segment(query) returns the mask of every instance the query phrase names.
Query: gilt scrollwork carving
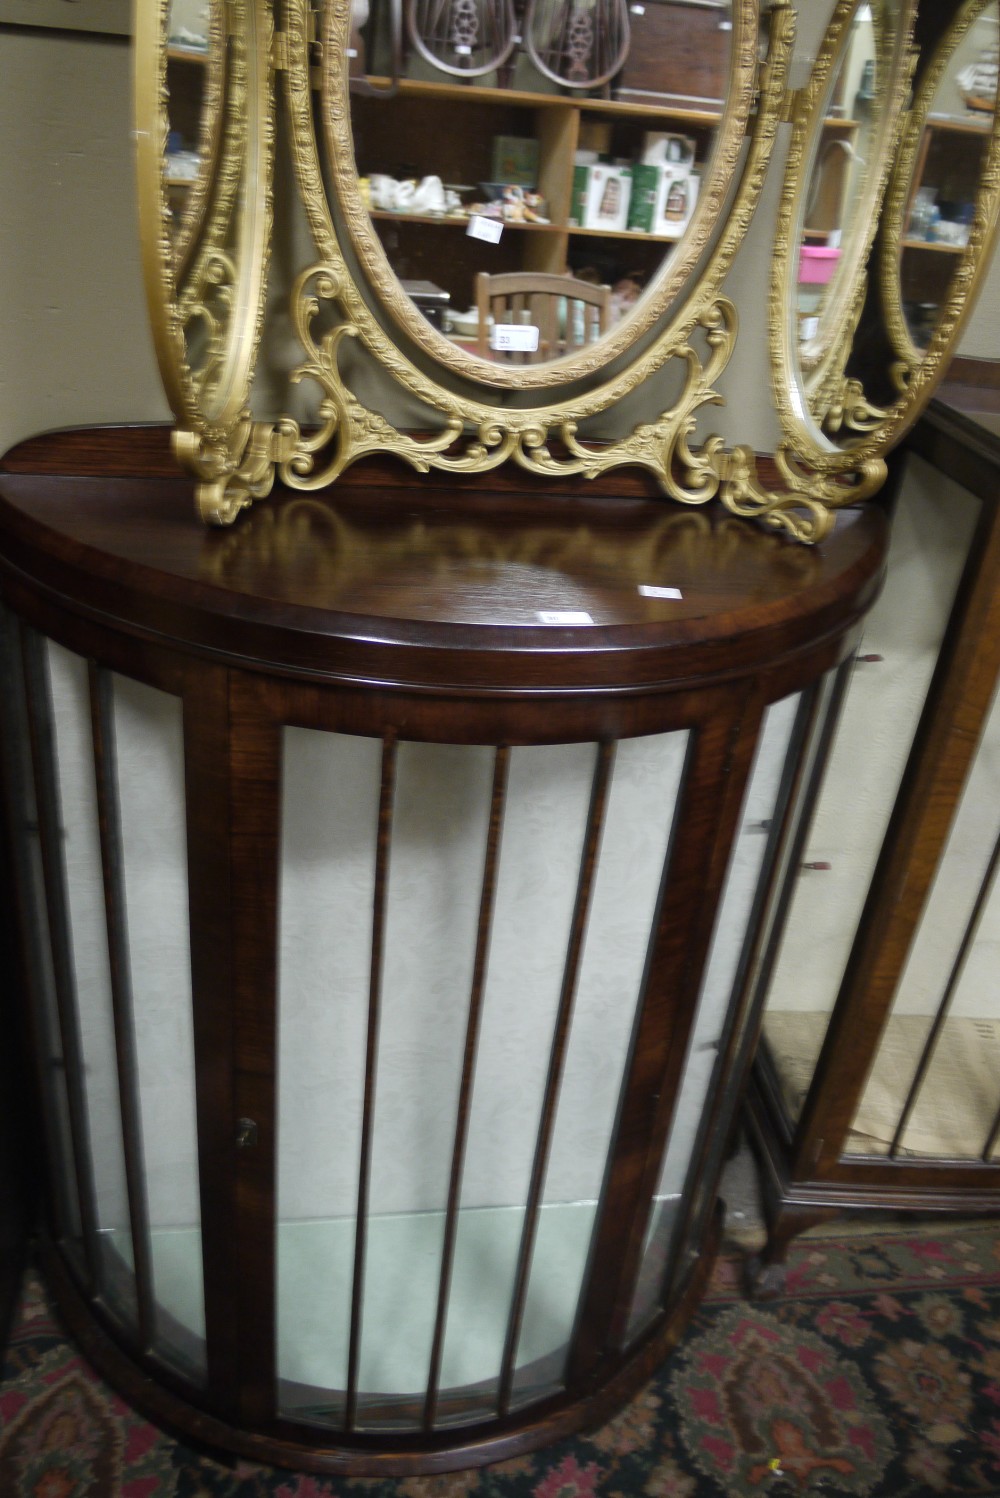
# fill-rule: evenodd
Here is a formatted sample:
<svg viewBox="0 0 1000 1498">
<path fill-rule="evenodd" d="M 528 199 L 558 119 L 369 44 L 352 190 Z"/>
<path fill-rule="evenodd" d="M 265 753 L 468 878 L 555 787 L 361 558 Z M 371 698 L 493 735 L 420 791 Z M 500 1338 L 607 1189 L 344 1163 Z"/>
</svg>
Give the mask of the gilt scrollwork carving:
<svg viewBox="0 0 1000 1498">
<path fill-rule="evenodd" d="M 838 0 L 808 84 L 796 97 L 791 115 L 792 133 L 776 229 L 769 312 L 774 397 L 788 454 L 799 454 L 793 470 L 803 467 L 831 479 L 844 470 L 845 448 L 824 438 L 850 437 L 846 450 L 856 465 L 858 493 L 870 490 L 884 466 L 877 436 L 889 414 L 867 399 L 863 386 L 846 371 L 865 300 L 867 284 L 866 263 L 875 235 L 915 60 L 909 46 L 915 12 L 913 0 L 903 0 L 894 19 L 887 4 L 875 8 L 875 85 L 871 107 L 874 124 L 871 145 L 874 157 L 848 229 L 849 242 L 819 314 L 820 332 L 803 343 L 795 314 L 800 249 L 804 241 L 805 206 L 812 171 L 816 168 L 830 91 L 860 10 L 858 0 Z"/>
<path fill-rule="evenodd" d="M 510 461 L 533 474 L 588 479 L 628 466 L 651 473 L 665 496 L 689 508 L 717 499 L 733 514 L 808 543 L 823 539 L 837 509 L 872 495 L 885 475 L 884 451 L 900 415 L 869 402 L 861 381 L 844 371 L 863 302 L 863 279 L 838 292 L 838 318 L 812 367 L 810 404 L 822 411 L 805 437 L 798 422 L 789 361 L 775 393 L 786 435 L 768 470 L 750 448 L 701 431 L 705 413 L 721 401 L 720 383 L 737 341 L 740 320 L 724 285 L 757 204 L 788 96 L 784 90 L 796 22 L 789 0 L 768 8 L 762 52 L 757 0 L 734 3 L 729 93 L 698 203 L 686 233 L 633 311 L 596 342 L 547 365 L 494 363 L 447 341 L 417 310 L 390 266 L 357 183 L 347 62 L 353 16 L 349 0 L 330 0 L 319 18 L 309 0 L 282 0 L 276 26 L 271 0 L 213 0 L 220 124 L 216 165 L 198 192 L 197 233 L 171 221 L 162 170 L 170 103 L 164 58 L 168 0 L 157 0 L 137 21 L 137 86 L 144 263 L 154 333 L 167 393 L 178 417 L 174 451 L 196 481 L 198 512 L 209 524 L 226 525 L 279 481 L 293 490 L 319 492 L 365 456 L 388 454 L 420 473 L 484 473 Z M 266 421 L 251 414 L 251 385 L 263 323 L 273 207 L 272 177 L 279 75 L 293 177 L 312 240 L 312 254 L 290 277 L 289 325 L 299 351 L 289 367 L 289 410 Z M 856 4 L 839 0 L 821 60 L 809 85 L 794 96 L 789 170 L 778 236 L 790 246 L 815 116 Z M 654 388 L 671 389 L 670 404 L 616 436 L 595 437 L 595 422 Z M 902 104 L 884 78 L 905 89 L 905 42 L 891 56 L 885 35 L 879 40 L 880 85 L 875 104 L 891 120 Z M 970 252 L 955 278 L 955 305 L 934 337 L 941 346 L 962 315 L 958 304 L 989 226 L 976 220 Z M 786 250 L 770 287 L 772 328 L 787 328 L 792 251 Z M 389 415 L 401 400 L 428 414 L 414 431 Z M 900 373 L 910 398 L 921 393 L 927 360 Z M 377 405 L 358 367 L 378 369 L 381 394 Z M 986 192 L 996 195 L 997 149 L 993 139 Z M 868 174 L 880 193 L 888 167 Z M 909 22 L 912 0 L 898 0 Z"/>
</svg>

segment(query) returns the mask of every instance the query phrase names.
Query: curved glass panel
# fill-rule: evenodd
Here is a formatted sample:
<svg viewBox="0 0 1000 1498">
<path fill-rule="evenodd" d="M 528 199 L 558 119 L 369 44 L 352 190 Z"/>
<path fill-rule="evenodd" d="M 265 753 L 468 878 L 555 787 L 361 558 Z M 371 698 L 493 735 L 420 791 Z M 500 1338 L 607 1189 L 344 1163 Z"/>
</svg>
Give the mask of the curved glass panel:
<svg viewBox="0 0 1000 1498">
<path fill-rule="evenodd" d="M 364 1429 L 461 1426 L 558 1390 L 578 1309 L 688 744 L 685 731 L 629 740 L 607 750 L 590 743 L 509 750 L 402 742 L 397 751 L 384 892 L 377 871 L 381 746 L 377 741 L 287 727 L 284 746 L 279 1052 L 277 1291 L 279 1405 L 286 1416 Z M 374 1022 L 370 991 L 372 936 L 378 910 L 384 931 L 382 977 Z M 373 1022 L 376 1058 L 370 1106 L 365 1101 L 366 1051 Z M 581 898 L 588 912 L 573 960 Z M 606 791 L 595 814 L 595 787 L 606 773 Z M 583 856 L 596 835 L 596 865 Z"/>
<path fill-rule="evenodd" d="M 776 856 L 784 781 L 799 752 L 794 733 L 802 699 L 796 695 L 767 708 L 742 808 L 739 831 L 734 843 L 688 1047 L 673 1118 L 646 1229 L 642 1258 L 630 1310 L 627 1337 L 632 1342 L 649 1324 L 666 1297 L 673 1294 L 691 1267 L 679 1250 L 687 1243 L 704 1244 L 702 1217 L 712 1208 L 702 1181 L 694 1177 L 704 1130 L 706 1104 L 733 1017 L 733 1006 L 748 975 L 748 963 L 761 913 L 762 892 L 772 880 L 771 866 Z M 728 1138 L 728 1122 L 717 1119 L 714 1126 L 719 1141 Z"/>
<path fill-rule="evenodd" d="M 911 462 L 905 503 L 895 517 L 884 590 L 865 622 L 864 634 L 837 726 L 828 769 L 813 810 L 801 868 L 790 871 L 790 903 L 770 981 L 763 1033 L 788 1118 L 798 1121 L 840 990 L 882 843 L 899 789 L 981 512 L 973 496 L 953 485 L 944 498 L 931 470 Z M 871 734 L 874 720 L 888 726 L 878 735 Z M 924 600 L 920 611 L 912 608 L 915 595 Z M 864 764 L 863 784 L 858 779 L 857 765 Z"/>
</svg>

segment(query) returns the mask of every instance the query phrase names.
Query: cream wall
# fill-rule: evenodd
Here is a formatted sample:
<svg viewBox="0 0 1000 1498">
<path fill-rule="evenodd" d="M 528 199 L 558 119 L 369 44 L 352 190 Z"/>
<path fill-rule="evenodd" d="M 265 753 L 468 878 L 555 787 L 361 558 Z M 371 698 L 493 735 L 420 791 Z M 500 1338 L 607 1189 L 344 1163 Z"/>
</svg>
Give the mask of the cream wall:
<svg viewBox="0 0 1000 1498">
<path fill-rule="evenodd" d="M 79 34 L 0 32 L 0 384 L 0 450 L 34 432 L 74 423 L 161 419 L 168 417 L 146 324 L 137 245 L 132 156 L 129 52 L 126 43 Z"/>
</svg>

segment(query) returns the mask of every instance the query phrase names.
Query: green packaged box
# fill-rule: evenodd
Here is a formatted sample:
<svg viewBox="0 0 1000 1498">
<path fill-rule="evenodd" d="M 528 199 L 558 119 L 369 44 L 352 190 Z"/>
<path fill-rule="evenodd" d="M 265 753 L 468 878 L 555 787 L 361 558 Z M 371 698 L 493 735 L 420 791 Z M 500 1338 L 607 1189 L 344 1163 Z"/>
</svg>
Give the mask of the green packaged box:
<svg viewBox="0 0 1000 1498">
<path fill-rule="evenodd" d="M 573 174 L 570 211 L 568 223 L 572 226 L 582 227 L 585 219 L 587 193 L 590 181 L 591 168 L 590 164 L 575 164 Z"/>
<path fill-rule="evenodd" d="M 662 166 L 639 163 L 632 167 L 632 188 L 627 225 L 629 231 L 652 233 L 656 216 L 657 201 L 662 174 Z"/>
</svg>

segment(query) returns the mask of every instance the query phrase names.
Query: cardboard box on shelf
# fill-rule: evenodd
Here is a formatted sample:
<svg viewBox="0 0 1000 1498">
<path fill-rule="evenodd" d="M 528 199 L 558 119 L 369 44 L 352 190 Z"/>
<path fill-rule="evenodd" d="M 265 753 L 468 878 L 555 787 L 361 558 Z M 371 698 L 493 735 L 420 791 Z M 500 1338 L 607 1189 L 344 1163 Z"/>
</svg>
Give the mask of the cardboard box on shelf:
<svg viewBox="0 0 1000 1498">
<path fill-rule="evenodd" d="M 642 162 L 648 165 L 666 164 L 693 167 L 696 153 L 696 143 L 692 137 L 668 132 L 646 132 L 643 139 Z"/>
<path fill-rule="evenodd" d="M 622 232 L 627 226 L 632 187 L 633 167 L 598 163 L 594 165 L 577 165 L 574 170 L 573 202 L 570 221 L 581 227 Z"/>
<path fill-rule="evenodd" d="M 701 178 L 686 167 L 668 164 L 663 167 L 652 232 L 661 237 L 679 239 L 684 233 L 692 217 L 698 198 Z"/>
<path fill-rule="evenodd" d="M 653 233 L 663 171 L 662 165 L 638 163 L 633 168 L 632 190 L 627 225 L 628 231 Z"/>
<path fill-rule="evenodd" d="M 492 182 L 531 188 L 537 186 L 539 159 L 539 144 L 534 138 L 501 135 L 493 137 L 492 162 Z"/>
</svg>

